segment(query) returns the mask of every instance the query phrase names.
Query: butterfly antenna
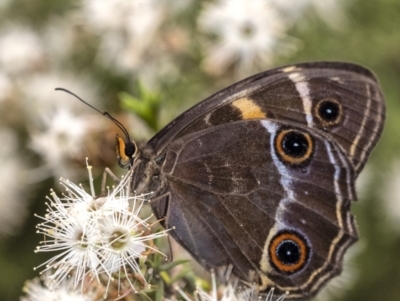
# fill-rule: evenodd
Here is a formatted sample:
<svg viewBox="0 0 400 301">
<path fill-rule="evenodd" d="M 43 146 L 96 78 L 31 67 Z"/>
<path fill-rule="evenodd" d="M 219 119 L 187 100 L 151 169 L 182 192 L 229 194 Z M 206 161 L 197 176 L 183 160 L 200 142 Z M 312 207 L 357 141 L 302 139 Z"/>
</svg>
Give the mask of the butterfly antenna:
<svg viewBox="0 0 400 301">
<path fill-rule="evenodd" d="M 107 112 L 103 112 L 93 106 L 85 101 L 77 95 L 70 91 L 66 89 L 62 88 L 55 88 L 56 91 L 62 91 L 67 93 L 75 97 L 82 102 L 88 106 L 101 114 L 106 117 L 110 119 L 113 123 L 119 127 L 126 137 L 128 141 L 131 141 L 129 134 L 125 127 L 117 120 L 113 117 Z"/>
</svg>

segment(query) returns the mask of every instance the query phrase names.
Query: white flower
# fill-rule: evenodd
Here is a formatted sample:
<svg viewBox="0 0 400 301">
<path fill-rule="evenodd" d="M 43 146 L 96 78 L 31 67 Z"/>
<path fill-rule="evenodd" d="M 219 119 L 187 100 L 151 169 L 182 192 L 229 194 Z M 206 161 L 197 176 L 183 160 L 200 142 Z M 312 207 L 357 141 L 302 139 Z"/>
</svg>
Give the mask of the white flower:
<svg viewBox="0 0 400 301">
<path fill-rule="evenodd" d="M 27 183 L 23 172 L 27 167 L 24 159 L 18 151 L 17 138 L 14 132 L 3 127 L 0 131 L 0 140 L 2 143 L 2 147 L 0 147 L 0 161 L 2 162 L 0 168 L 0 177 L 1 181 L 0 192 L 0 236 L 5 235 L 11 235 L 16 232 L 26 216 L 27 212 L 27 203 L 28 199 L 24 193 L 27 189 Z"/>
<path fill-rule="evenodd" d="M 285 294 L 278 297 L 274 295 L 274 289 L 270 290 L 267 295 L 261 296 L 255 286 L 251 286 L 245 285 L 239 286 L 239 280 L 231 275 L 231 269 L 233 268 L 229 267 L 218 271 L 223 273 L 221 276 L 223 284 L 219 286 L 217 284 L 215 273 L 214 271 L 211 271 L 211 291 L 209 292 L 204 291 L 200 286 L 194 293 L 194 299 L 198 301 L 284 301 L 287 295 Z M 188 295 L 179 288 L 176 289 L 186 301 L 192 300 Z"/>
<path fill-rule="evenodd" d="M 269 5 L 266 0 L 221 0 L 204 6 L 198 20 L 198 26 L 203 31 L 217 36 L 217 40 L 207 47 L 204 65 L 207 71 L 218 74 L 223 73 L 226 69 L 235 64 L 238 71 L 245 74 L 264 66 L 270 62 L 273 54 L 281 39 L 284 35 L 285 27 L 281 19 Z"/>
<path fill-rule="evenodd" d="M 161 24 L 164 18 L 164 6 L 157 1 L 153 0 L 132 1 L 118 0 L 103 1 L 91 0 L 86 0 L 83 4 L 83 9 L 84 19 L 96 30 L 101 32 L 101 44 L 97 60 L 105 66 L 113 68 L 121 72 L 130 72 L 140 66 L 144 56 L 148 55 L 149 47 L 152 43 L 155 35 Z M 158 48 L 152 45 L 152 49 Z"/>
<path fill-rule="evenodd" d="M 48 236 L 37 249 L 37 252 L 63 251 L 40 266 L 46 265 L 46 269 L 57 269 L 51 277 L 50 275 L 49 288 L 55 288 L 73 272 L 73 281 L 75 289 L 80 282 L 82 286 L 85 275 L 93 275 L 94 278 L 98 278 L 98 272 L 100 261 L 96 252 L 96 233 L 94 225 L 89 222 L 91 221 L 83 216 L 69 216 L 67 212 L 58 211 L 54 211 L 44 217 L 45 222 L 37 225 L 38 233 Z"/>
<path fill-rule="evenodd" d="M 107 123 L 106 119 L 71 95 L 62 91 L 55 91 L 55 88 L 60 87 L 68 89 L 96 107 L 97 94 L 91 80 L 85 76 L 78 77 L 54 71 L 49 73 L 36 74 L 28 79 L 19 83 L 19 87 L 22 91 L 23 96 L 19 99 L 21 108 L 31 136 L 29 147 L 42 156 L 45 164 L 36 171 L 30 171 L 37 174 L 37 181 L 55 175 L 63 174 L 68 177 L 76 175 L 76 164 L 71 164 L 73 160 L 81 160 L 86 156 L 96 154 L 97 148 L 93 146 L 93 134 L 102 130 L 102 125 Z"/>
<path fill-rule="evenodd" d="M 86 44 L 84 39 L 87 39 L 87 34 L 85 29 L 82 25 L 83 21 L 77 13 L 73 12 L 72 13 L 64 12 L 62 19 L 58 16 L 54 17 L 50 17 L 48 21 L 45 22 L 46 26 L 43 31 L 43 37 L 46 41 L 46 47 L 48 54 L 48 58 L 51 62 L 52 66 L 57 66 L 63 69 L 67 60 L 71 60 L 71 56 L 77 51 L 80 51 Z"/>
<path fill-rule="evenodd" d="M 9 26 L 0 31 L 0 69 L 12 75 L 20 74 L 37 69 L 44 59 L 44 54 L 43 43 L 37 35 L 31 30 L 27 28 L 14 26 L 9 25 Z"/>
<path fill-rule="evenodd" d="M 157 249 L 145 243 L 167 234 L 165 232 L 153 233 L 150 232 L 150 226 L 143 220 L 138 217 L 137 213 L 124 211 L 107 217 L 101 220 L 99 226 L 101 233 L 102 242 L 101 247 L 101 256 L 103 259 L 103 269 L 109 276 L 109 282 L 114 279 L 113 272 L 117 275 L 119 283 L 121 280 L 121 274 L 125 275 L 134 274 L 146 287 L 149 287 L 142 273 L 138 260 L 146 260 L 146 251 L 159 252 Z M 132 288 L 136 291 L 135 287 L 127 277 Z"/>
<path fill-rule="evenodd" d="M 91 171 L 91 166 L 88 166 L 91 191 L 90 195 L 81 187 L 65 179 L 61 179 L 61 184 L 65 186 L 67 194 L 60 198 L 52 192 L 52 199 L 48 205 L 47 213 L 43 218 L 43 223 L 37 225 L 38 233 L 45 235 L 46 239 L 37 247 L 37 252 L 62 251 L 60 253 L 41 265 L 46 266 L 45 271 L 51 269 L 56 271 L 50 276 L 49 287 L 55 288 L 67 277 L 72 275 L 74 287 L 80 286 L 83 291 L 88 280 L 96 280 L 99 284 L 106 277 L 107 290 L 112 282 L 117 281 L 118 289 L 127 287 L 120 284 L 127 279 L 129 288 L 136 292 L 135 283 L 128 277 L 132 275 L 146 285 L 147 283 L 141 271 L 140 260 L 145 260 L 147 253 L 161 252 L 151 245 L 151 241 L 156 238 L 165 236 L 168 231 L 162 231 L 155 233 L 150 233 L 150 226 L 147 222 L 152 216 L 143 219 L 139 216 L 144 202 L 144 197 L 129 196 L 132 170 L 128 173 L 112 191 L 108 191 L 107 195 L 97 198 L 95 196 Z"/>
<path fill-rule="evenodd" d="M 83 294 L 83 293 L 73 290 L 73 286 L 71 281 L 65 280 L 61 282 L 59 286 L 55 289 L 51 289 L 46 285 L 46 281 L 43 286 L 39 279 L 35 277 L 35 279 L 26 282 L 23 289 L 26 295 L 20 298 L 20 301 L 91 301 L 95 300 L 92 295 L 93 294 L 87 293 Z"/>
<path fill-rule="evenodd" d="M 146 68 L 140 71 L 140 75 L 139 82 L 147 88 L 148 90 L 156 92 L 160 89 L 160 83 L 173 83 L 177 81 L 181 80 L 181 71 L 174 61 L 168 56 L 159 57 L 159 59 L 146 62 Z M 172 107 L 170 111 L 175 111 Z M 177 113 L 173 112 L 173 116 Z M 161 120 L 160 124 L 164 123 Z M 142 134 L 139 130 L 138 133 Z M 147 137 L 144 134 L 143 137 Z M 138 80 L 136 78 L 134 80 Z"/>
<path fill-rule="evenodd" d="M 42 115 L 43 127 L 44 129 L 40 132 L 36 131 L 31 134 L 31 148 L 43 157 L 46 166 L 49 171 L 53 171 L 53 174 L 58 174 L 61 170 L 69 175 L 74 174 L 73 166 L 71 166 L 70 159 L 81 159 L 84 155 L 85 138 L 87 137 L 90 130 L 94 130 L 95 125 L 93 121 L 101 117 L 100 115 L 92 118 L 89 116 L 78 116 L 66 108 L 60 108 L 55 112 Z"/>
</svg>

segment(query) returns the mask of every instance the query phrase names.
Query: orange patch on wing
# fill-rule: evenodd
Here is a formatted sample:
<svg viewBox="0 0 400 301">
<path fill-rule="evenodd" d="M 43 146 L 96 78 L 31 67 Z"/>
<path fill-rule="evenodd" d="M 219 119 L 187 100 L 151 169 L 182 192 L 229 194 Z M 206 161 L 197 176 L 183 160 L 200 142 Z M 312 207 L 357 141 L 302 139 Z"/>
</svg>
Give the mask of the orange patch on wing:
<svg viewBox="0 0 400 301">
<path fill-rule="evenodd" d="M 262 119 L 266 118 L 266 113 L 263 112 L 260 106 L 257 105 L 252 99 L 245 97 L 246 98 L 242 98 L 235 100 L 232 104 L 233 106 L 240 110 L 242 117 L 242 119 Z"/>
</svg>

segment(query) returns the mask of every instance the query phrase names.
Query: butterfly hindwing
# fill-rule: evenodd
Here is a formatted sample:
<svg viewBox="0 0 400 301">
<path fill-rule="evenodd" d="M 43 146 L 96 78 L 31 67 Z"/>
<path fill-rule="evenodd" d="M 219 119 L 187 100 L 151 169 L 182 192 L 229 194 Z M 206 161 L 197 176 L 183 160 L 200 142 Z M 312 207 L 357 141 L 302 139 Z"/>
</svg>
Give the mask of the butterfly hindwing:
<svg viewBox="0 0 400 301">
<path fill-rule="evenodd" d="M 341 268 L 343 251 L 357 239 L 357 233 L 349 210 L 350 201 L 355 198 L 354 187 L 354 173 L 349 161 L 342 151 L 324 133 L 315 133 L 306 127 L 287 122 L 259 120 L 244 120 L 222 124 L 196 132 L 175 140 L 167 147 L 165 160 L 170 163 L 161 169 L 169 190 L 169 212 L 166 216 L 165 227 L 177 229 L 170 234 L 179 242 L 200 262 L 207 268 L 215 268 L 222 265 L 232 265 L 234 274 L 250 282 L 259 281 L 261 289 L 267 291 L 274 286 L 278 294 L 288 291 L 294 296 L 304 290 L 312 295 L 322 284 L 312 287 L 316 282 L 308 280 L 318 269 L 321 276 L 337 274 Z M 269 250 L 272 238 L 286 233 L 290 235 L 298 235 L 304 244 L 307 259 L 298 270 L 286 270 L 272 261 Z M 299 159 L 290 150 L 281 148 L 284 139 L 294 138 L 306 137 L 310 143 L 304 147 L 311 149 L 299 160 L 292 162 L 293 158 Z M 153 207 L 158 218 L 162 216 L 157 209 L 163 205 L 159 203 Z"/>
</svg>

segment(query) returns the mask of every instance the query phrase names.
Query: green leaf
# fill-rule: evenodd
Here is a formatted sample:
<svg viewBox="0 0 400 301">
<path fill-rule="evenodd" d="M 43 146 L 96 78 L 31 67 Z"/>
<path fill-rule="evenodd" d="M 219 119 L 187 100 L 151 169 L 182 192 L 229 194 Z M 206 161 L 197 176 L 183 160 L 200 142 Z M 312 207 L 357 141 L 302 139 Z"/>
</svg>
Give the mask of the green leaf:
<svg viewBox="0 0 400 301">
<path fill-rule="evenodd" d="M 164 298 L 164 283 L 163 281 L 159 281 L 159 282 L 156 288 L 155 301 L 162 301 Z"/>
<path fill-rule="evenodd" d="M 138 83 L 138 96 L 136 97 L 128 93 L 124 92 L 119 93 L 119 97 L 121 101 L 122 108 L 133 112 L 146 122 L 147 125 L 155 131 L 159 130 L 158 129 L 158 123 L 160 107 L 161 99 L 161 95 L 157 92 L 152 91 L 148 90 L 140 83 Z"/>
<path fill-rule="evenodd" d="M 178 260 L 171 262 L 161 265 L 160 264 L 159 270 L 162 271 L 167 271 L 179 265 L 189 263 L 187 262 L 191 262 L 188 260 Z"/>
<path fill-rule="evenodd" d="M 172 282 L 171 279 L 170 275 L 165 271 L 160 271 L 159 276 L 160 274 L 160 276 L 167 285 L 170 286 Z"/>
</svg>

